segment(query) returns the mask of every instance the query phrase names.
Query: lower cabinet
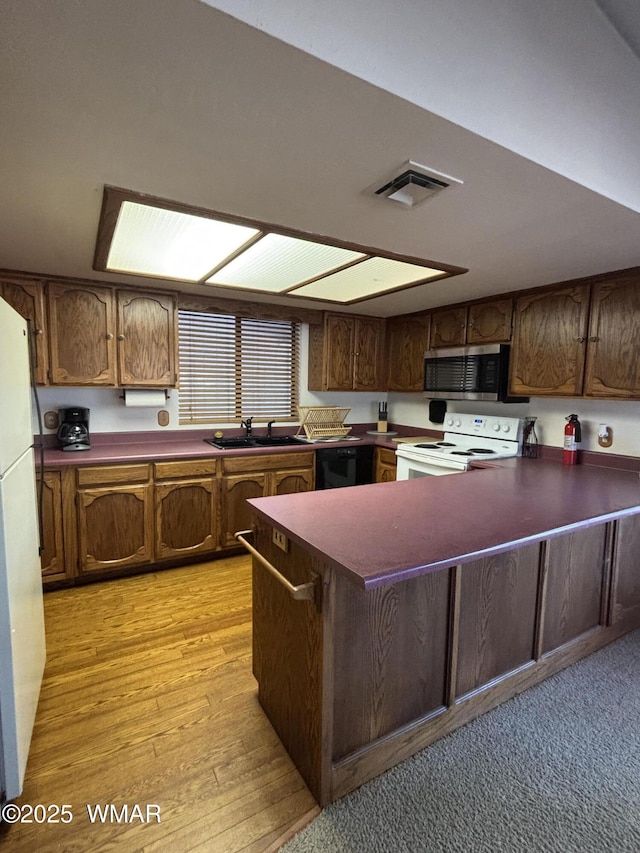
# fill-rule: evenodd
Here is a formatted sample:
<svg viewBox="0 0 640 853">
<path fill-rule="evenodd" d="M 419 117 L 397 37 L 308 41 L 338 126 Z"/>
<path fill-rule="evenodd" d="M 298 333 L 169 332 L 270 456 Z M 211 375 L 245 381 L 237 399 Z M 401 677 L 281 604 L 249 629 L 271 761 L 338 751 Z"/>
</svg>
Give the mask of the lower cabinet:
<svg viewBox="0 0 640 853">
<path fill-rule="evenodd" d="M 247 498 L 312 490 L 314 486 L 314 451 L 132 464 L 99 465 L 44 472 L 43 482 L 43 509 L 44 549 L 41 558 L 43 582 L 46 587 L 62 581 L 121 574 L 125 571 L 189 559 L 204 559 L 221 550 L 239 547 L 233 533 L 250 526 Z"/>
<path fill-rule="evenodd" d="M 210 553 L 219 547 L 217 531 L 218 491 L 217 464 L 215 460 L 195 460 L 155 463 L 155 555 L 158 560 Z"/>
<path fill-rule="evenodd" d="M 246 500 L 265 496 L 286 494 L 314 490 L 314 451 L 308 452 L 238 457 L 223 460 L 223 471 L 221 500 L 222 540 L 223 547 L 237 545 L 234 534 L 251 526 L 252 514 Z"/>
<path fill-rule="evenodd" d="M 149 563 L 154 559 L 153 500 L 153 487 L 151 483 L 151 466 L 148 464 L 79 468 L 77 500 L 79 557 L 78 568 L 80 575 L 106 572 Z"/>
<path fill-rule="evenodd" d="M 65 564 L 63 525 L 63 511 L 61 473 L 57 471 L 45 471 L 43 476 L 38 473 L 37 480 L 38 489 L 42 488 L 41 512 L 42 520 L 42 541 L 41 566 L 44 583 L 63 580 L 68 577 Z"/>
<path fill-rule="evenodd" d="M 387 448 L 377 447 L 375 455 L 375 483 L 386 482 L 392 482 L 396 480 L 396 475 L 397 463 L 395 451 Z"/>
</svg>

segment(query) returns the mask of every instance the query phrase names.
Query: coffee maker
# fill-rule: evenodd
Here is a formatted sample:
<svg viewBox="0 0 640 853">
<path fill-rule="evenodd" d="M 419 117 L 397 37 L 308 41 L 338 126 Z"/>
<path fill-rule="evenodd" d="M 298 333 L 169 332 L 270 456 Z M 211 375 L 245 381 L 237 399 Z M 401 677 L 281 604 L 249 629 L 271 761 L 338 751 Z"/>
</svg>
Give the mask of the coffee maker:
<svg viewBox="0 0 640 853">
<path fill-rule="evenodd" d="M 80 451 L 90 449 L 89 430 L 89 408 L 72 407 L 59 410 L 59 414 L 60 424 L 57 435 L 62 451 Z"/>
</svg>

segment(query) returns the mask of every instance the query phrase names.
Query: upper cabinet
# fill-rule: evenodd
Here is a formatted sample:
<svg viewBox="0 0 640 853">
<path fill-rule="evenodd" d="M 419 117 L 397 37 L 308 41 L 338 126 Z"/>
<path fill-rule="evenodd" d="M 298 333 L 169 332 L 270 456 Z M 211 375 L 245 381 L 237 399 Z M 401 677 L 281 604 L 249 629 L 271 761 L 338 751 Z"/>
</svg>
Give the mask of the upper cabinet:
<svg viewBox="0 0 640 853">
<path fill-rule="evenodd" d="M 640 360 L 640 280 L 622 280 L 596 283 L 592 287 L 588 342 L 586 346 L 586 365 L 584 389 L 585 395 L 599 397 L 640 398 L 640 371 L 638 367 Z"/>
<path fill-rule="evenodd" d="M 72 385 L 171 386 L 176 385 L 176 355 L 177 345 L 175 299 L 172 295 L 143 292 L 115 291 L 109 288 L 48 283 L 49 330 L 51 363 L 50 374 L 52 384 Z"/>
<path fill-rule="evenodd" d="M 637 368 L 640 355 L 640 284 L 638 280 L 627 277 L 526 295 L 517 300 L 517 320 L 512 355 L 510 388 L 513 394 L 573 396 L 579 395 L 609 398 L 640 398 L 640 372 Z"/>
<path fill-rule="evenodd" d="M 51 353 L 51 365 L 50 372 L 52 384 L 73 385 L 116 385 L 115 346 L 116 320 L 113 293 L 109 288 L 49 283 L 48 290 L 49 329 Z"/>
<path fill-rule="evenodd" d="M 399 392 L 419 392 L 423 391 L 424 353 L 429 348 L 430 314 L 390 318 L 387 322 L 386 336 L 387 342 L 387 390 Z"/>
<path fill-rule="evenodd" d="M 309 390 L 324 391 L 375 391 L 384 388 L 383 365 L 385 321 L 378 318 L 326 313 L 323 324 L 311 325 L 309 339 Z"/>
<path fill-rule="evenodd" d="M 47 339 L 45 321 L 44 287 L 43 282 L 36 280 L 4 279 L 0 281 L 0 294 L 21 316 L 30 321 L 30 326 L 32 338 L 31 354 L 35 383 L 40 384 L 46 384 L 48 377 L 48 362 Z"/>
<path fill-rule="evenodd" d="M 118 376 L 120 385 L 172 386 L 176 384 L 176 323 L 175 300 L 173 296 L 149 293 L 117 291 L 118 313 Z"/>
<path fill-rule="evenodd" d="M 511 298 L 466 305 L 447 307 L 432 312 L 430 346 L 434 348 L 472 344 L 495 343 L 508 343 L 511 339 L 512 315 L 513 304 Z"/>
<path fill-rule="evenodd" d="M 589 307 L 589 285 L 582 285 L 539 293 L 534 292 L 516 299 L 516 319 L 510 369 L 510 392 L 517 395 L 569 396 L 582 394 L 585 348 Z"/>
</svg>

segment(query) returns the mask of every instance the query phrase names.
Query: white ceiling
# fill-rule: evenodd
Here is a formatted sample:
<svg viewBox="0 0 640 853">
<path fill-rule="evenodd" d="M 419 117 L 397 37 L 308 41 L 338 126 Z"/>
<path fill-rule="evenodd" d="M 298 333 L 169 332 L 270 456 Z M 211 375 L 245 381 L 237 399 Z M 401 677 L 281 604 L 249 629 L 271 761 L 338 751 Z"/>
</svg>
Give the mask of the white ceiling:
<svg viewBox="0 0 640 853">
<path fill-rule="evenodd" d="M 448 25 L 442 16 L 432 34 L 416 18 L 427 6 L 459 10 L 466 0 L 409 0 L 393 5 L 394 18 L 408 35 L 383 49 L 374 26 L 351 27 L 338 16 L 361 2 L 290 0 L 297 13 L 286 19 L 293 47 L 277 29 L 278 15 L 290 1 L 214 3 L 256 24 L 256 28 L 198 0 L 4 0 L 0 45 L 1 112 L 0 157 L 0 268 L 131 283 L 137 279 L 94 272 L 92 265 L 103 187 L 107 184 L 335 239 L 467 268 L 469 273 L 352 306 L 348 310 L 385 316 L 640 264 L 640 170 L 635 129 L 640 126 L 640 61 L 629 47 L 640 31 L 638 15 L 616 0 L 538 0 L 473 0 L 505 10 L 571 7 L 571 15 L 556 21 L 501 17 L 483 28 L 484 48 L 473 56 L 460 39 L 479 35 L 460 15 Z M 414 210 L 368 195 L 365 190 L 409 158 L 465 181 Z M 509 39 L 512 61 L 525 30 L 531 51 L 511 65 L 484 66 Z M 539 57 L 536 40 L 543 24 L 552 33 L 559 31 L 564 49 Z M 189 291 L 229 297 L 227 290 L 190 285 Z M 584 10 L 584 37 L 570 41 L 569 30 L 581 33 L 576 3 Z M 545 71 L 545 84 L 535 89 L 536 76 L 524 73 L 531 66 Z M 431 69 L 425 58 L 434 39 L 440 47 Z M 303 18 L 309 10 L 321 10 L 322 22 Z M 357 62 L 367 58 L 370 83 Z M 324 304 L 297 299 L 295 304 L 321 308 Z M 284 305 L 287 298 L 263 297 Z M 445 86 L 456 69 L 455 85 Z M 488 44 L 492 26 L 498 37 Z"/>
</svg>

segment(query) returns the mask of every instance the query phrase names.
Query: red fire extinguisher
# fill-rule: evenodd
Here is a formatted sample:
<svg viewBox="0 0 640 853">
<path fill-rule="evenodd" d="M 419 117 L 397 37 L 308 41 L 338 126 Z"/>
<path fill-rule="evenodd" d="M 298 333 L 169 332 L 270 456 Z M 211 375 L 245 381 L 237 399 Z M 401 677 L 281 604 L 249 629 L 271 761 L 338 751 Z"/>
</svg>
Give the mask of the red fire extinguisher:
<svg viewBox="0 0 640 853">
<path fill-rule="evenodd" d="M 578 460 L 578 451 L 581 440 L 581 426 L 577 415 L 573 414 L 566 417 L 567 423 L 564 430 L 564 445 L 562 463 L 569 465 L 577 464 Z"/>
</svg>

